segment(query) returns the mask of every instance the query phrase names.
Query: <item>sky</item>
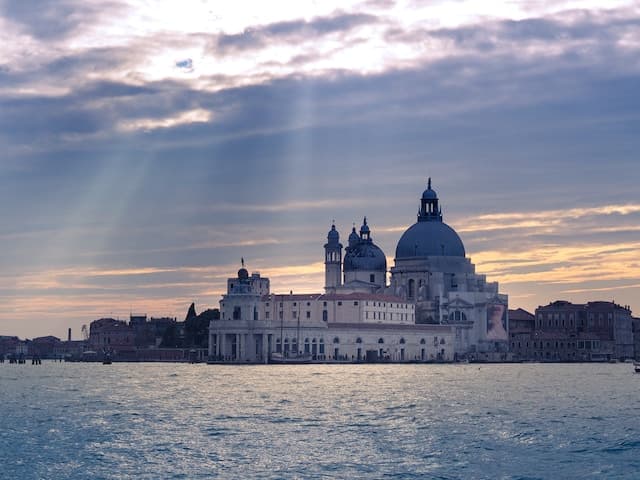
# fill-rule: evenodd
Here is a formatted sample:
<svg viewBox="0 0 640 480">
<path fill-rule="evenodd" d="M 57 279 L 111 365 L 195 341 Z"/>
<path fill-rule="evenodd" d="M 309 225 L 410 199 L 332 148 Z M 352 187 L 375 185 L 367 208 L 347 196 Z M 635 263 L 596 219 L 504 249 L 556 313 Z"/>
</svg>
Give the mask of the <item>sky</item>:
<svg viewBox="0 0 640 480">
<path fill-rule="evenodd" d="M 243 256 L 248 268 L 270 278 L 273 292 L 322 292 L 325 237 L 334 220 L 344 244 L 353 224 L 359 227 L 366 214 L 374 242 L 383 249 L 392 267 L 396 244 L 403 231 L 415 222 L 420 196 L 430 176 L 443 208 L 444 221 L 458 232 L 475 267 L 509 295 L 510 308 L 534 309 L 560 298 L 571 301 L 612 300 L 640 312 L 640 3 L 620 0 L 430 1 L 187 1 L 0 1 L 0 335 L 66 337 L 67 327 L 79 339 L 81 325 L 106 316 L 127 319 L 130 313 L 184 318 L 191 301 L 198 310 L 217 307 L 228 277 L 235 275 Z"/>
</svg>

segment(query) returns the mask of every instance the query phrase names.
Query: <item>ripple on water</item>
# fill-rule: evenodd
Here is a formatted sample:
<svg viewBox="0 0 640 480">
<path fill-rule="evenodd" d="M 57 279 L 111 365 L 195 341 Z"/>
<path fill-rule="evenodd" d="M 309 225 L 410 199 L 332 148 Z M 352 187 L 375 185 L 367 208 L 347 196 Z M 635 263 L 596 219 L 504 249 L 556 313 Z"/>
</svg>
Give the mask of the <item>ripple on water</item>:
<svg viewBox="0 0 640 480">
<path fill-rule="evenodd" d="M 47 364 L 10 369 L 0 363 L 0 403 L 3 407 L 0 432 L 0 456 L 6 478 L 100 478 L 104 479 L 135 478 L 496 478 L 513 480 L 598 478 L 635 479 L 639 470 L 640 426 L 637 391 L 626 370 L 617 365 L 483 365 L 481 369 L 460 365 L 315 365 L 277 368 L 156 364 L 117 365 L 113 370 L 90 364 Z"/>
</svg>

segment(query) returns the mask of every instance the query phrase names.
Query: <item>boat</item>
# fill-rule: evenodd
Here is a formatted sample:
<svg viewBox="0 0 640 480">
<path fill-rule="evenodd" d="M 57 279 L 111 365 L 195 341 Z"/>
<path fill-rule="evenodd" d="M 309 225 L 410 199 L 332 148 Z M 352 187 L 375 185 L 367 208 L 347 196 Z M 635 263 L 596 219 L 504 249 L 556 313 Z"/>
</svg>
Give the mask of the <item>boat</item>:
<svg viewBox="0 0 640 480">
<path fill-rule="evenodd" d="M 634 361 L 634 367 L 635 373 L 640 373 L 640 362 L 636 361 Z"/>
<path fill-rule="evenodd" d="M 109 353 L 105 353 L 101 364 L 108 365 L 112 364 L 112 361 L 111 356 Z"/>
<path fill-rule="evenodd" d="M 289 352 L 287 351 L 274 352 L 270 354 L 269 363 L 278 364 L 308 364 L 312 362 L 313 358 L 311 353 L 299 351 L 300 341 L 300 310 L 298 306 L 298 311 L 296 316 L 297 320 L 296 335 L 296 351 Z M 284 321 L 281 317 L 280 336 L 280 344 L 282 349 L 284 350 L 283 336 L 284 330 Z M 292 291 L 290 295 L 294 295 Z"/>
<path fill-rule="evenodd" d="M 271 354 L 270 363 L 277 364 L 307 364 L 312 362 L 312 355 L 309 353 L 300 353 L 296 354 L 294 353 L 288 356 L 283 356 L 280 352 L 275 352 Z"/>
</svg>

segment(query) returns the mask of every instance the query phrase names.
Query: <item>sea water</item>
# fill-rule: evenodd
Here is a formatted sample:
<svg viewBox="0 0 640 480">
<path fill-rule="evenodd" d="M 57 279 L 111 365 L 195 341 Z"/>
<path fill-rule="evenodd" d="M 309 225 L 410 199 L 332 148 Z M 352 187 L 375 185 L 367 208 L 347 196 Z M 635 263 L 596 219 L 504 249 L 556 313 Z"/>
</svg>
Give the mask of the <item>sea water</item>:
<svg viewBox="0 0 640 480">
<path fill-rule="evenodd" d="M 42 366 L 0 364 L 0 478 L 11 479 L 319 478 L 564 479 L 640 479 L 640 374 L 635 375 L 631 364 L 349 365 L 241 366 L 170 364 L 78 364 L 43 362 Z"/>
</svg>

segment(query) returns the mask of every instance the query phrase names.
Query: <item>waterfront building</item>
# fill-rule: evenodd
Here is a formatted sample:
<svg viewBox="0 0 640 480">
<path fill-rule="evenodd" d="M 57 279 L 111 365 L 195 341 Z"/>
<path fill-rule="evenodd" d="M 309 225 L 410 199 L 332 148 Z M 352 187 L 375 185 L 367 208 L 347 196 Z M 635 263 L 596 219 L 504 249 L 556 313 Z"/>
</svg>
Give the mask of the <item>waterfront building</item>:
<svg viewBox="0 0 640 480">
<path fill-rule="evenodd" d="M 521 308 L 514 310 L 509 310 L 509 323 L 510 351 L 513 359 L 529 359 L 533 358 L 534 353 L 532 336 L 535 330 L 535 315 Z"/>
<path fill-rule="evenodd" d="M 567 301 L 559 300 L 544 306 L 539 306 L 535 312 L 533 328 L 529 331 L 530 327 L 516 327 L 511 324 L 511 347 L 514 359 L 545 361 L 601 361 L 632 358 L 634 354 L 634 339 L 630 307 L 618 305 L 613 302 L 596 301 L 583 304 L 575 304 Z M 514 312 L 510 317 L 513 323 Z"/>
<path fill-rule="evenodd" d="M 632 317 L 632 325 L 634 344 L 634 357 L 636 360 L 640 360 L 640 318 L 636 317 Z"/>
<path fill-rule="evenodd" d="M 122 357 L 131 356 L 135 353 L 135 333 L 133 328 L 124 321 L 111 318 L 101 318 L 90 323 L 89 344 L 90 348 L 99 353 L 109 353 L 113 355 Z"/>
<path fill-rule="evenodd" d="M 452 327 L 443 325 L 415 325 L 415 309 L 413 304 L 391 295 L 364 292 L 275 295 L 259 286 L 268 284 L 268 280 L 257 273 L 250 275 L 244 267 L 238 271 L 238 276 L 228 280 L 228 290 L 220 302 L 221 318 L 210 323 L 209 357 L 215 361 L 266 363 L 274 352 L 290 358 L 304 353 L 316 361 L 452 361 L 454 354 L 453 346 L 454 335 Z"/>
<path fill-rule="evenodd" d="M 438 197 L 429 182 L 422 195 L 416 223 L 407 229 L 398 242 L 389 285 L 386 255 L 373 241 L 372 230 L 365 216 L 359 232 L 352 228 L 344 253 L 336 225 L 331 225 L 324 248 L 325 258 L 325 293 L 302 295 L 271 295 L 269 280 L 258 273 L 250 274 L 243 264 L 236 277 L 227 279 L 227 291 L 220 302 L 220 319 L 210 323 L 209 354 L 212 360 L 242 362 L 267 362 L 272 354 L 293 355 L 308 353 L 317 361 L 361 361 L 365 360 L 416 361 L 447 360 L 465 357 L 487 360 L 505 360 L 508 352 L 508 298 L 499 292 L 498 284 L 475 272 L 475 267 L 466 255 L 463 243 L 455 231 L 444 223 Z"/>
</svg>

